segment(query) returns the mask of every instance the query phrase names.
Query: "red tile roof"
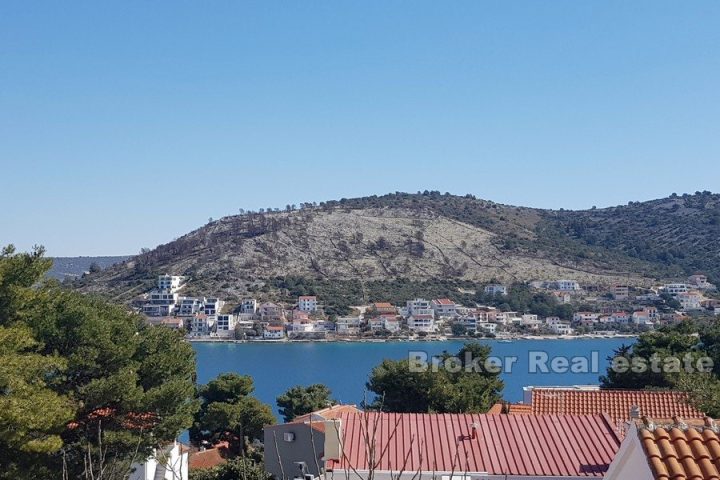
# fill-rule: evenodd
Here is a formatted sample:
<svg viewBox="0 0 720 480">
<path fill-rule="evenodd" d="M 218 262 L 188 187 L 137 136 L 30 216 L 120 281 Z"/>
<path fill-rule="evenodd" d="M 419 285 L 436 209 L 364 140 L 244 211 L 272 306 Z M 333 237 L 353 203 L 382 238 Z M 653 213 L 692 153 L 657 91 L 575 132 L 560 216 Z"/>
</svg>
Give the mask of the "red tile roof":
<svg viewBox="0 0 720 480">
<path fill-rule="evenodd" d="M 607 416 L 533 415 L 435 414 L 402 414 L 365 413 L 341 415 L 341 423 L 343 451 L 342 458 L 328 461 L 328 468 L 368 470 L 367 443 L 376 445 L 375 470 L 415 472 L 420 471 L 431 472 L 486 472 L 491 475 L 602 477 L 619 448 L 620 440 Z M 473 438 L 473 425 L 476 425 L 476 438 Z"/>
<path fill-rule="evenodd" d="M 710 419 L 706 419 L 703 426 L 686 425 L 682 421 L 678 424 L 657 427 L 649 426 L 642 427 L 637 431 L 649 464 L 655 478 L 659 480 L 685 480 L 720 479 L 720 439 L 718 426 Z"/>
<path fill-rule="evenodd" d="M 384 309 L 395 308 L 391 303 L 385 302 L 379 302 L 373 304 L 373 307 L 377 309 Z"/>
<path fill-rule="evenodd" d="M 505 414 L 528 415 L 533 415 L 532 405 L 520 403 L 506 403 L 500 402 L 495 404 L 488 410 L 487 414 Z"/>
<path fill-rule="evenodd" d="M 189 455 L 188 464 L 188 468 L 192 470 L 210 468 L 226 463 L 227 463 L 226 456 L 227 456 L 228 444 L 227 442 L 221 442 L 213 448 L 194 452 Z"/>
<path fill-rule="evenodd" d="M 703 414 L 688 403 L 687 393 L 675 391 L 641 390 L 583 390 L 548 388 L 534 388 L 532 395 L 532 410 L 534 414 L 560 414 L 589 415 L 605 413 L 610 416 L 618 431 L 623 431 L 625 422 L 630 420 L 630 408 L 637 405 L 640 409 L 640 414 L 655 418 L 671 418 L 676 415 L 686 418 L 702 418 Z"/>
<path fill-rule="evenodd" d="M 435 302 L 440 305 L 456 305 L 451 300 L 446 298 L 441 298 L 443 299 L 436 299 Z"/>
</svg>

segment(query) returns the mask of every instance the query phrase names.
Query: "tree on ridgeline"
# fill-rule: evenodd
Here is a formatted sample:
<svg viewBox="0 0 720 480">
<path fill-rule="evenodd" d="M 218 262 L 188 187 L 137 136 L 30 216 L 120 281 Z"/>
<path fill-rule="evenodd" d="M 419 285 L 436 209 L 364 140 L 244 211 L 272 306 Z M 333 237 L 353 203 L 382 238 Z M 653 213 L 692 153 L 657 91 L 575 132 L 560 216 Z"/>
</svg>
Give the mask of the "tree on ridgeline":
<svg viewBox="0 0 720 480">
<path fill-rule="evenodd" d="M 285 422 L 290 422 L 297 417 L 303 415 L 328 407 L 337 403 L 336 401 L 331 398 L 331 390 L 326 386 L 322 384 L 314 384 L 307 387 L 297 386 L 291 388 L 281 395 L 277 397 L 277 404 Z"/>
<path fill-rule="evenodd" d="M 376 395 L 376 400 L 365 407 L 387 412 L 410 413 L 484 413 L 494 404 L 501 400 L 501 394 L 504 384 L 500 378 L 498 369 L 486 368 L 491 348 L 472 341 L 464 345 L 455 356 L 445 352 L 441 357 L 441 366 L 435 371 L 430 365 L 425 369 L 412 367 L 410 360 L 385 360 L 373 369 L 366 385 L 367 389 Z M 451 368 L 444 368 L 445 364 Z"/>
<path fill-rule="evenodd" d="M 0 415 L 0 478 L 24 479 L 99 478 L 111 480 L 128 478 L 133 461 L 142 461 L 157 448 L 170 442 L 191 425 L 197 406 L 194 393 L 195 361 L 193 349 L 178 333 L 166 328 L 148 327 L 140 316 L 98 299 L 62 289 L 57 283 L 43 280 L 52 263 L 38 246 L 32 253 L 18 253 L 9 245 L 0 254 Z M 18 407 L 23 414 L 13 414 Z"/>
</svg>

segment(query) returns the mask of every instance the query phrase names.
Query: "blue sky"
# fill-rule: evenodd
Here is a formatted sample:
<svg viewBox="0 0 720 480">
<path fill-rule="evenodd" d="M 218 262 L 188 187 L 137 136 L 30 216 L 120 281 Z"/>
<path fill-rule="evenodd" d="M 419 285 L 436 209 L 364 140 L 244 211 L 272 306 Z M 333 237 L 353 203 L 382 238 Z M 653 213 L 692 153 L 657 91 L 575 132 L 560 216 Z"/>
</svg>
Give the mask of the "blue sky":
<svg viewBox="0 0 720 480">
<path fill-rule="evenodd" d="M 0 1 L 0 244 L 14 243 L 21 249 L 43 243 L 51 255 L 125 254 L 166 242 L 217 217 L 249 209 L 396 191 L 436 190 L 477 196 L 504 203 L 553 208 L 601 207 L 699 190 L 717 191 L 720 163 L 720 2 L 606 1 L 399 1 L 191 2 L 187 1 L 33 2 Z"/>
</svg>

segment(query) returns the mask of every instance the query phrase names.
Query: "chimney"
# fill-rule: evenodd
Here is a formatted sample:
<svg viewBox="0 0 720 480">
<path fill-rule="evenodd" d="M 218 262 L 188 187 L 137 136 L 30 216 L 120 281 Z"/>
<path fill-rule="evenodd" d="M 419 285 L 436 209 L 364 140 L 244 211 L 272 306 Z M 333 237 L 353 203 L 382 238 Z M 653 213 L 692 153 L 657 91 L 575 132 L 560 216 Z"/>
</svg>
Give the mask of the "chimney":
<svg viewBox="0 0 720 480">
<path fill-rule="evenodd" d="M 323 422 L 325 429 L 324 454 L 325 460 L 340 460 L 342 456 L 342 423 L 340 419 L 331 419 Z"/>
<path fill-rule="evenodd" d="M 472 423 L 471 426 L 471 439 L 475 440 L 477 437 L 478 433 L 477 433 L 479 425 L 476 423 Z"/>
<path fill-rule="evenodd" d="M 639 419 L 641 416 L 640 406 L 634 405 L 630 407 L 630 419 L 635 420 L 635 419 Z"/>
</svg>

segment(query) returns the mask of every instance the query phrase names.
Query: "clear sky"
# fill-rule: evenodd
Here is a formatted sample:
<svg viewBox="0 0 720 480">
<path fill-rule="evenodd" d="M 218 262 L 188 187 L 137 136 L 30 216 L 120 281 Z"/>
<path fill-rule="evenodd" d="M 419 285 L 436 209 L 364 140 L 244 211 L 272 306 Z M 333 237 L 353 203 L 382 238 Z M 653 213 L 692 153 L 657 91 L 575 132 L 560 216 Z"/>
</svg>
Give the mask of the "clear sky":
<svg viewBox="0 0 720 480">
<path fill-rule="evenodd" d="M 168 241 L 215 218 L 245 210 L 395 191 L 440 190 L 525 206 L 579 208 L 600 207 L 700 190 L 717 191 L 720 178 L 720 3 L 716 1 L 415 1 L 128 1 L 3 1 L 0 7 L 0 244 L 15 243 L 21 250 L 42 243 L 51 255 L 130 254 Z"/>
</svg>

